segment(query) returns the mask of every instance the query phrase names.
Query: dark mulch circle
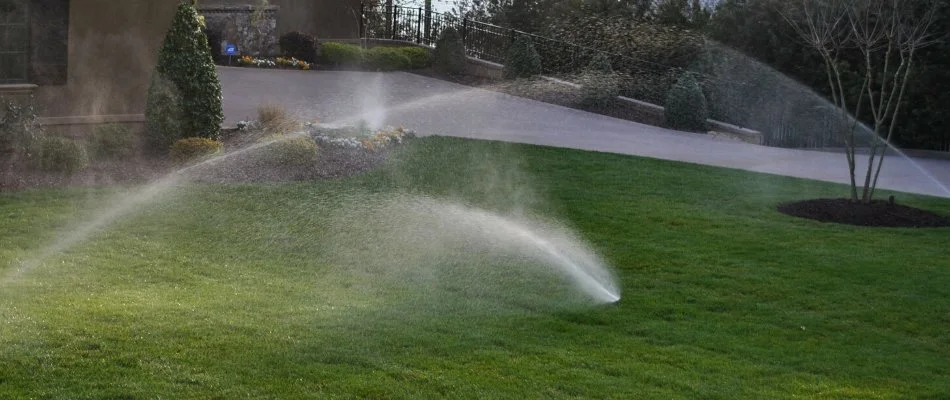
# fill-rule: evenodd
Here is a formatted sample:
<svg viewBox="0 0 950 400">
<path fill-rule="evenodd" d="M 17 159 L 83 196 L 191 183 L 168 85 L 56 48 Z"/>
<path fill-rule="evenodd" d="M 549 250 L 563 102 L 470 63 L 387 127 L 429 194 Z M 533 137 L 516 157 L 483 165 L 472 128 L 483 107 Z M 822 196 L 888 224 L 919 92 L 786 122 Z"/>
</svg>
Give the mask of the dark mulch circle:
<svg viewBox="0 0 950 400">
<path fill-rule="evenodd" d="M 944 216 L 925 210 L 898 204 L 885 200 L 875 200 L 868 204 L 854 203 L 849 199 L 840 198 L 836 199 L 814 199 L 780 204 L 777 208 L 779 212 L 789 215 L 824 222 L 873 227 L 895 227 L 918 228 L 950 227 L 950 217 Z"/>
</svg>

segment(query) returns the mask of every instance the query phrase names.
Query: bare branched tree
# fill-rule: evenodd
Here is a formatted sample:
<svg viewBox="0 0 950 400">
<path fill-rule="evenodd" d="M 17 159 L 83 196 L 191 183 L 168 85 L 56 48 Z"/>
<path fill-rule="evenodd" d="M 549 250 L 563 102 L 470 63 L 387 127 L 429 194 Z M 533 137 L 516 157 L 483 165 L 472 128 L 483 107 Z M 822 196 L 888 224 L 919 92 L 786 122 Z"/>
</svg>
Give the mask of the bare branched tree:
<svg viewBox="0 0 950 400">
<path fill-rule="evenodd" d="M 795 0 L 785 4 L 783 14 L 800 38 L 809 46 L 816 50 L 824 62 L 832 101 L 840 118 L 850 177 L 852 201 L 868 203 L 872 199 L 887 149 L 898 121 L 898 114 L 910 76 L 914 58 L 918 50 L 935 42 L 936 38 L 932 30 L 938 3 L 931 0 Z M 856 177 L 856 134 L 864 107 L 869 108 L 872 125 L 867 168 L 860 197 Z M 857 91 L 846 84 L 845 57 L 852 61 L 860 58 L 862 80 Z"/>
</svg>

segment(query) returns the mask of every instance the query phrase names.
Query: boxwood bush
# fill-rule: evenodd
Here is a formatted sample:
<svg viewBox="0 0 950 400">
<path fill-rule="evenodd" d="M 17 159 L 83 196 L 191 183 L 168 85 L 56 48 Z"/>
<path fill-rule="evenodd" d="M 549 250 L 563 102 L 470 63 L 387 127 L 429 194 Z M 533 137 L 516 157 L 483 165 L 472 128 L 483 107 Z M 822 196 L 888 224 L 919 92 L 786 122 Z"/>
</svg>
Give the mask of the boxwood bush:
<svg viewBox="0 0 950 400">
<path fill-rule="evenodd" d="M 91 149 L 95 159 L 102 160 L 107 160 L 128 159 L 134 157 L 138 152 L 139 141 L 137 135 L 132 130 L 125 126 L 117 124 L 107 124 L 98 126 L 93 130 L 91 141 Z"/>
<path fill-rule="evenodd" d="M 704 94 L 698 82 L 691 72 L 685 72 L 669 92 L 665 106 L 665 120 L 668 127 L 680 130 L 699 132 L 706 132 L 707 126 L 708 110 Z"/>
<path fill-rule="evenodd" d="M 401 48 L 381 47 L 375 47 L 365 51 L 365 64 L 368 68 L 385 71 L 406 70 L 412 68 L 412 61 Z"/>
<path fill-rule="evenodd" d="M 173 160 L 179 163 L 186 163 L 193 162 L 212 155 L 220 153 L 223 149 L 223 145 L 221 141 L 199 137 L 190 137 L 178 140 L 171 146 L 170 153 Z"/>
<path fill-rule="evenodd" d="M 540 75 L 542 71 L 542 65 L 540 57 L 531 40 L 527 35 L 519 35 L 509 48 L 506 57 L 503 73 L 506 79 L 529 78 Z"/>
<path fill-rule="evenodd" d="M 304 135 L 281 135 L 277 136 L 271 136 L 263 138 L 266 144 L 259 148 L 254 155 L 255 160 L 262 166 L 275 167 L 305 167 L 313 164 L 317 154 L 317 146 L 315 141 L 312 137 Z"/>
<path fill-rule="evenodd" d="M 81 171 L 87 168 L 89 164 L 88 156 L 85 147 L 78 142 L 71 139 L 59 137 L 44 137 L 40 142 L 40 165 L 43 170 L 47 171 L 71 174 Z"/>
<path fill-rule="evenodd" d="M 321 55 L 325 62 L 334 66 L 354 66 L 362 64 L 364 60 L 364 51 L 360 46 L 331 42 L 321 43 Z"/>
<path fill-rule="evenodd" d="M 614 102 L 620 93 L 620 80 L 617 74 L 613 71 L 610 60 L 605 53 L 597 53 L 580 76 L 581 92 L 581 105 L 588 107 L 604 107 Z"/>
<path fill-rule="evenodd" d="M 430 50 L 425 48 L 409 46 L 410 47 L 399 47 L 400 51 L 408 57 L 410 61 L 410 69 L 420 69 L 432 66 L 432 55 Z"/>
</svg>

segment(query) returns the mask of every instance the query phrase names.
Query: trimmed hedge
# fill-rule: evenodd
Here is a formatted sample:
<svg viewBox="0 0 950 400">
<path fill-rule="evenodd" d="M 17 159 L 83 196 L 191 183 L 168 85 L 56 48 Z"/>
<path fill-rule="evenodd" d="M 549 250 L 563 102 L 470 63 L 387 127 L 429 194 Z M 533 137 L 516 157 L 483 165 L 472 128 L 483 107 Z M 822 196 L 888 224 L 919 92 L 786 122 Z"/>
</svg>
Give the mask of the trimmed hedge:
<svg viewBox="0 0 950 400">
<path fill-rule="evenodd" d="M 381 47 L 374 47 L 365 51 L 364 65 L 370 68 L 385 71 L 404 70 L 412 68 L 412 60 L 403 52 L 397 48 Z"/>
<path fill-rule="evenodd" d="M 364 60 L 364 50 L 359 46 L 333 42 L 321 43 L 321 54 L 326 63 L 336 66 L 350 66 L 361 65 Z"/>
<path fill-rule="evenodd" d="M 420 69 L 432 66 L 433 60 L 432 54 L 430 50 L 422 47 L 400 47 L 401 51 L 410 59 L 410 69 Z"/>
<path fill-rule="evenodd" d="M 355 45 L 331 42 L 322 43 L 322 58 L 328 64 L 339 67 L 361 67 L 370 69 L 388 71 L 426 68 L 432 65 L 432 58 L 429 50 L 424 48 L 412 46 L 394 47 L 379 46 L 367 49 Z"/>
</svg>

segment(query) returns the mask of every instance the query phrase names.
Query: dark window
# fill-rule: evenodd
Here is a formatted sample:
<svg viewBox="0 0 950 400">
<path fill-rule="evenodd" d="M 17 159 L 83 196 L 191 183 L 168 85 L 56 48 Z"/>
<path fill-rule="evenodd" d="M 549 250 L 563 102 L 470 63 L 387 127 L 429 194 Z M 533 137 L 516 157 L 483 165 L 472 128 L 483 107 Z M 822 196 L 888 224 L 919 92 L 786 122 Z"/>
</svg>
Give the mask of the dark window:
<svg viewBox="0 0 950 400">
<path fill-rule="evenodd" d="M 29 40 L 30 14 L 28 8 L 27 0 L 0 0 L 0 84 L 26 83 L 29 78 L 29 67 L 30 51 Z"/>
<path fill-rule="evenodd" d="M 30 44 L 28 81 L 33 84 L 44 85 L 61 85 L 66 83 L 67 74 L 69 28 L 69 0 L 30 0 L 29 14 L 30 26 L 29 40 Z"/>
</svg>

